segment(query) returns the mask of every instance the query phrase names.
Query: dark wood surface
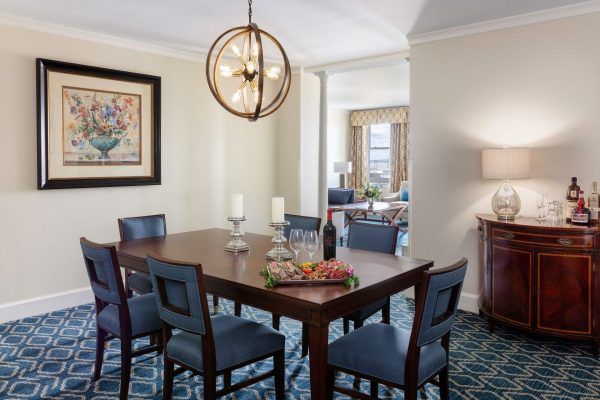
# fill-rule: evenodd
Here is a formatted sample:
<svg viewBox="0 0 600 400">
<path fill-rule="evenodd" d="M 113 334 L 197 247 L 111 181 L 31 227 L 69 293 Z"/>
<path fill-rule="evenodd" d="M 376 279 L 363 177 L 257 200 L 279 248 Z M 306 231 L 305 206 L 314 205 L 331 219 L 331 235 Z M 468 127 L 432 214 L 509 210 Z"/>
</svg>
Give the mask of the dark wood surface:
<svg viewBox="0 0 600 400">
<path fill-rule="evenodd" d="M 561 221 L 555 224 L 548 221 L 540 222 L 533 218 L 520 218 L 514 221 L 498 221 L 494 215 L 476 215 L 479 222 L 482 279 L 479 306 L 481 313 L 487 316 L 492 330 L 496 320 L 528 331 L 570 339 L 591 340 L 596 356 L 600 345 L 600 274 L 596 272 L 600 250 L 600 229 L 596 226 L 580 226 Z"/>
<path fill-rule="evenodd" d="M 250 246 L 249 252 L 235 254 L 224 251 L 224 246 L 230 239 L 229 230 L 219 229 L 202 230 L 168 235 L 164 237 L 121 242 L 116 244 L 119 261 L 122 267 L 145 272 L 147 268 L 145 260 L 147 255 L 201 264 L 204 272 L 207 291 L 226 298 L 299 320 L 308 324 L 309 349 L 311 373 L 311 399 L 326 399 L 326 368 L 329 322 L 359 309 L 373 302 L 414 286 L 418 290 L 423 277 L 422 273 L 434 265 L 429 261 L 338 247 L 337 258 L 351 264 L 360 278 L 361 285 L 352 289 L 341 285 L 287 286 L 270 289 L 264 288 L 265 280 L 258 273 L 266 264 L 265 254 L 272 248 L 271 236 L 248 233 L 243 238 Z M 314 260 L 320 259 L 322 252 L 319 248 Z"/>
</svg>

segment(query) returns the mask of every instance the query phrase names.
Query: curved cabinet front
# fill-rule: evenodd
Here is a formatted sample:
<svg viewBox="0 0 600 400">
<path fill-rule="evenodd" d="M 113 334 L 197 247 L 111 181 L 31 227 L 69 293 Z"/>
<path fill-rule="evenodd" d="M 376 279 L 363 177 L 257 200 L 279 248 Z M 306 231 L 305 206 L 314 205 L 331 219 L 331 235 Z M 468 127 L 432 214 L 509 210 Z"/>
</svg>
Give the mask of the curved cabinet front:
<svg viewBox="0 0 600 400">
<path fill-rule="evenodd" d="M 482 288 L 479 297 L 480 312 L 487 317 L 491 328 L 498 322 L 531 332 L 572 339 L 592 340 L 595 355 L 600 344 L 600 331 L 598 313 L 600 282 L 595 270 L 600 248 L 600 233 L 597 227 L 579 227 L 564 223 L 557 224 L 541 223 L 531 218 L 521 218 L 511 222 L 499 221 L 492 215 L 476 215 L 479 221 Z"/>
</svg>

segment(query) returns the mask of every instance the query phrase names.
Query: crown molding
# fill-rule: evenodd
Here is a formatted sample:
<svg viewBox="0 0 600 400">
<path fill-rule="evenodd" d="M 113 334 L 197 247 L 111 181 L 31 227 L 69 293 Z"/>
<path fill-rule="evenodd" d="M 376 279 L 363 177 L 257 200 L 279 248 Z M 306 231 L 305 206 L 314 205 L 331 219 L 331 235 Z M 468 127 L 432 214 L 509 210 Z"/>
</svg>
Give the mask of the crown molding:
<svg viewBox="0 0 600 400">
<path fill-rule="evenodd" d="M 105 44 L 144 52 L 192 61 L 205 62 L 208 51 L 204 49 L 178 48 L 138 41 L 110 35 L 73 28 L 10 15 L 0 13 L 0 25 L 4 25 L 22 28 L 42 32 Z"/>
<path fill-rule="evenodd" d="M 595 0 L 571 5 L 528 13 L 471 24 L 412 35 L 407 35 L 410 46 L 431 42 L 464 36 L 488 32 L 554 20 L 582 15 L 596 12 L 600 12 L 600 0 Z"/>
<path fill-rule="evenodd" d="M 355 71 L 401 64 L 408 63 L 410 59 L 408 50 L 389 54 L 366 57 L 327 64 L 313 66 L 305 68 L 304 71 L 308 73 L 312 73 L 316 74 L 321 72 L 325 72 L 330 74 L 335 73 L 339 73 Z"/>
</svg>

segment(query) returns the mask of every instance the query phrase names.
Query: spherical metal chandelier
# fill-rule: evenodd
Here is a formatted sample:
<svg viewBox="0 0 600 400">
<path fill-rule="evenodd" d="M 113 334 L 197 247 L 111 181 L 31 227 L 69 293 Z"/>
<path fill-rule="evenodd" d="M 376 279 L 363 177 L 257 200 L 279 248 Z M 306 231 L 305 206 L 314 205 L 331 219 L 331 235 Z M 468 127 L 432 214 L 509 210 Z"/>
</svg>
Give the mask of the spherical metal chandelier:
<svg viewBox="0 0 600 400">
<path fill-rule="evenodd" d="M 237 116 L 253 121 L 272 114 L 282 105 L 289 91 L 291 80 L 291 73 L 289 60 L 281 44 L 269 33 L 259 28 L 257 24 L 252 22 L 252 0 L 248 0 L 249 25 L 231 28 L 218 37 L 209 50 L 206 65 L 206 75 L 209 87 L 216 100 L 228 111 Z M 265 66 L 265 52 L 271 61 L 269 66 Z"/>
</svg>

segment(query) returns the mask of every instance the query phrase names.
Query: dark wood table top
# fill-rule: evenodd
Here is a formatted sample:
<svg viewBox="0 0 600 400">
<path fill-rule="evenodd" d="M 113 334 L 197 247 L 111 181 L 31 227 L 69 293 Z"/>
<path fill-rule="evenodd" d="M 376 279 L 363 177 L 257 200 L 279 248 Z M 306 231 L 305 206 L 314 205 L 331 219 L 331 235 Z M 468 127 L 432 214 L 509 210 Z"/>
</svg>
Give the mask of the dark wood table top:
<svg viewBox="0 0 600 400">
<path fill-rule="evenodd" d="M 268 263 L 264 255 L 272 248 L 271 236 L 246 233 L 244 239 L 250 246 L 250 251 L 236 254 L 225 251 L 224 246 L 230 239 L 230 231 L 223 229 L 209 229 L 182 233 L 170 234 L 164 237 L 127 241 L 115 244 L 122 265 L 142 271 L 148 271 L 145 262 L 146 255 L 155 255 L 171 259 L 201 264 L 207 281 L 207 287 L 222 285 L 233 286 L 245 291 L 244 298 L 256 291 L 269 292 L 273 295 L 273 299 L 285 297 L 286 300 L 300 303 L 312 309 L 326 308 L 350 297 L 361 296 L 362 292 L 371 294 L 381 286 L 385 286 L 386 291 L 391 292 L 395 283 L 402 291 L 405 279 L 419 280 L 422 272 L 432 267 L 433 263 L 429 261 L 339 247 L 337 249 L 337 258 L 351 264 L 360 278 L 360 286 L 353 288 L 348 288 L 341 284 L 290 286 L 281 286 L 270 289 L 264 288 L 265 280 L 258 272 Z M 313 256 L 314 261 L 322 259 L 322 249 Z M 301 252 L 301 261 L 306 261 L 306 252 Z"/>
</svg>

